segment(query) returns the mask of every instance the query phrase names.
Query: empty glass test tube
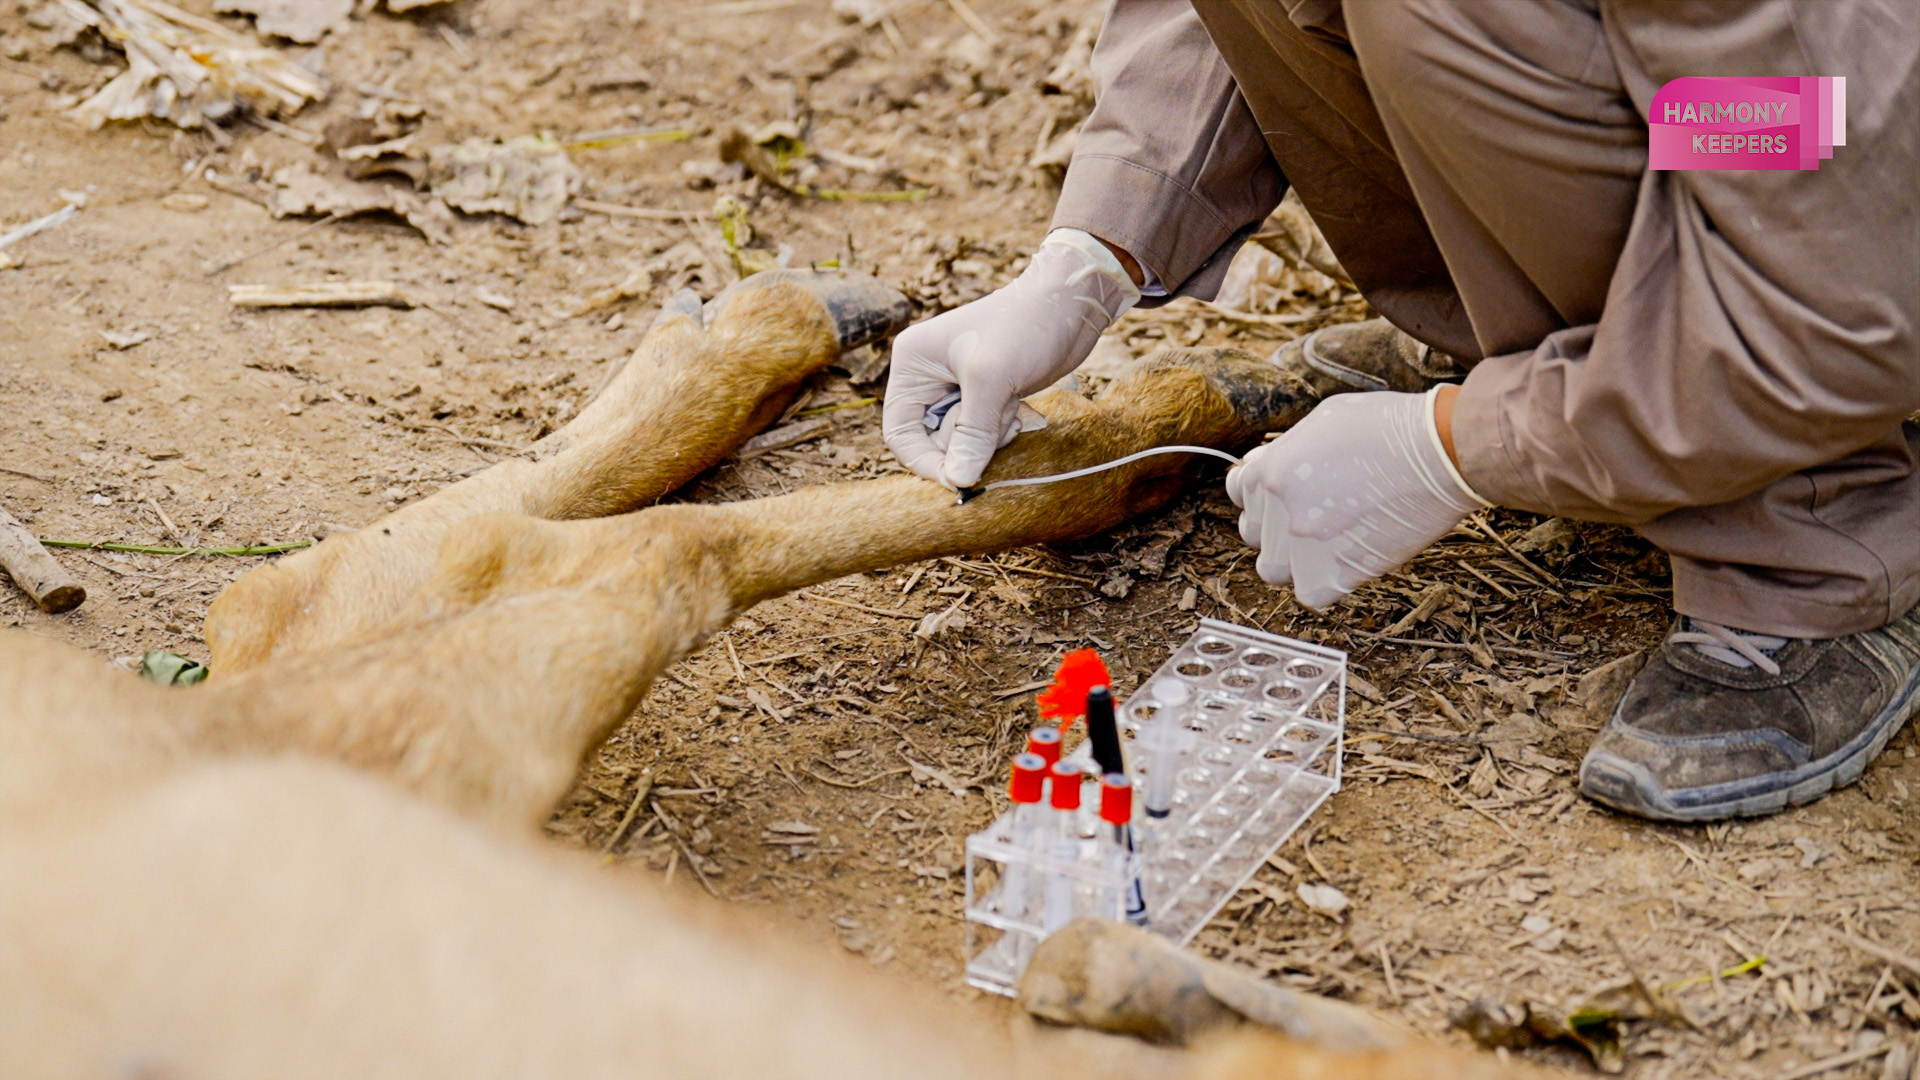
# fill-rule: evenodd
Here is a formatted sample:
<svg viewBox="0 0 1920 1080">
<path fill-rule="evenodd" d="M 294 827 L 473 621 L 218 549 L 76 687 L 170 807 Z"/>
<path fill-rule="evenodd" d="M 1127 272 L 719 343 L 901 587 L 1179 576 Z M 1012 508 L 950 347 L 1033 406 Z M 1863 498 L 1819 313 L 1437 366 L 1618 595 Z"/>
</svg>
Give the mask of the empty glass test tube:
<svg viewBox="0 0 1920 1080">
<path fill-rule="evenodd" d="M 1051 769 L 1049 802 L 1052 811 L 1046 850 L 1052 864 L 1047 871 L 1044 892 L 1043 930 L 1049 934 L 1065 926 L 1075 915 L 1078 884 L 1072 868 L 1078 863 L 1083 846 L 1080 822 L 1084 771 L 1077 762 L 1062 762 Z"/>
</svg>

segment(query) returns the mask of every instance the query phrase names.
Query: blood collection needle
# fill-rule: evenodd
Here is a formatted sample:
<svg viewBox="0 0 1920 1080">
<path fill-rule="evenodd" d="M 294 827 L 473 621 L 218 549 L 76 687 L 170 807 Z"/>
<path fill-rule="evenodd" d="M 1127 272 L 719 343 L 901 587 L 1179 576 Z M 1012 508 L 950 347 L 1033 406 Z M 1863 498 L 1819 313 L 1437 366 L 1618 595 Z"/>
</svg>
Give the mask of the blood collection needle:
<svg viewBox="0 0 1920 1080">
<path fill-rule="evenodd" d="M 988 491 L 1000 488 L 1038 485 L 1074 479 L 1123 466 L 1150 456 L 1173 453 L 1201 454 L 1218 458 L 1235 465 L 1241 464 L 1242 459 L 1226 452 L 1209 447 L 1186 445 L 1170 445 L 1150 448 L 1109 461 L 1080 469 L 1053 475 L 998 480 L 973 487 L 959 489 L 959 503 L 963 504 Z"/>
</svg>

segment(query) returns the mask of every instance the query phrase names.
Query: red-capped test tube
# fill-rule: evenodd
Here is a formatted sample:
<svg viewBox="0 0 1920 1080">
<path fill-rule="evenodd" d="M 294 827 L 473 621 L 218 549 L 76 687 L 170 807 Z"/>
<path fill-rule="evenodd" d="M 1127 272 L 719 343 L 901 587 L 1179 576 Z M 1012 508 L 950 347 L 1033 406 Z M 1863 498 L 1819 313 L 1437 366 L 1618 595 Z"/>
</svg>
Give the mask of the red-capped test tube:
<svg viewBox="0 0 1920 1080">
<path fill-rule="evenodd" d="M 1030 850 L 1039 842 L 1042 822 L 1040 804 L 1045 794 L 1049 765 L 1040 755 L 1030 752 L 1017 755 L 1013 758 L 1009 792 L 1013 804 L 1012 817 L 1013 834 L 1012 841 L 1015 846 Z"/>
<path fill-rule="evenodd" d="M 1101 779 L 1101 795 L 1099 813 L 1101 820 L 1114 827 L 1112 833 L 1115 838 L 1130 824 L 1132 815 L 1133 785 L 1128 777 L 1120 773 L 1108 773 Z"/>
<path fill-rule="evenodd" d="M 1079 832 L 1078 819 L 1081 815 L 1083 778 L 1085 774 L 1083 766 L 1077 762 L 1061 762 L 1053 765 L 1050 772 L 1050 785 L 1049 804 L 1056 812 L 1057 832 L 1077 836 Z"/>
<path fill-rule="evenodd" d="M 1045 791 L 1045 785 L 1049 764 L 1038 755 L 1030 752 L 1016 755 L 1012 760 L 1009 790 L 1010 798 L 1018 805 L 1040 803 Z"/>
<path fill-rule="evenodd" d="M 1108 773 L 1101 780 L 1100 819 L 1112 828 L 1099 830 L 1102 862 L 1109 866 L 1125 866 L 1128 858 L 1135 851 L 1131 825 L 1133 802 L 1133 785 L 1128 777 L 1119 773 Z M 1143 926 L 1147 923 L 1146 908 L 1139 878 L 1135 875 L 1126 888 L 1126 916 L 1129 922 Z"/>
<path fill-rule="evenodd" d="M 1044 824 L 1042 802 L 1045 792 L 1049 764 L 1035 753 L 1023 753 L 1013 757 L 1009 791 L 1012 802 L 1010 842 L 1017 852 L 1007 863 L 1003 881 L 1002 911 L 1021 918 L 1039 907 L 1028 894 L 1032 884 L 1027 864 L 1044 845 Z"/>
<path fill-rule="evenodd" d="M 1041 757 L 1049 767 L 1059 763 L 1061 755 L 1062 734 L 1059 728 L 1050 726 L 1041 726 L 1030 730 L 1027 752 Z"/>
<path fill-rule="evenodd" d="M 1043 928 L 1050 934 L 1064 927 L 1075 915 L 1075 898 L 1078 884 L 1074 871 L 1084 844 L 1080 825 L 1084 769 L 1078 762 L 1061 762 L 1051 769 L 1049 803 L 1053 812 L 1047 851 L 1051 865 L 1048 869 L 1044 892 Z"/>
</svg>

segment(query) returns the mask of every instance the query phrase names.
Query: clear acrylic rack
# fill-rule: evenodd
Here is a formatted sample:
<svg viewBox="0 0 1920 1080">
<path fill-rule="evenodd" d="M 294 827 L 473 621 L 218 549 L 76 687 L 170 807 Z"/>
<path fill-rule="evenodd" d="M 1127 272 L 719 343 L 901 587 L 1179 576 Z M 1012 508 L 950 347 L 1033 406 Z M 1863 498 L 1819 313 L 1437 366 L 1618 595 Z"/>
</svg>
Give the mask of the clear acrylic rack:
<svg viewBox="0 0 1920 1080">
<path fill-rule="evenodd" d="M 1190 940 L 1329 795 L 1338 790 L 1345 711 L 1346 655 L 1335 650 L 1207 618 L 1195 633 L 1121 705 L 1117 719 L 1136 792 L 1133 856 L 1101 859 L 1092 843 L 1016 845 L 1009 813 L 966 841 L 967 982 L 1009 996 L 1038 942 L 1071 917 L 1127 918 L 1129 892 L 1140 889 L 1148 928 L 1181 944 Z M 1068 759 L 1088 758 L 1085 742 Z M 1148 816 L 1149 805 L 1165 816 Z"/>
</svg>

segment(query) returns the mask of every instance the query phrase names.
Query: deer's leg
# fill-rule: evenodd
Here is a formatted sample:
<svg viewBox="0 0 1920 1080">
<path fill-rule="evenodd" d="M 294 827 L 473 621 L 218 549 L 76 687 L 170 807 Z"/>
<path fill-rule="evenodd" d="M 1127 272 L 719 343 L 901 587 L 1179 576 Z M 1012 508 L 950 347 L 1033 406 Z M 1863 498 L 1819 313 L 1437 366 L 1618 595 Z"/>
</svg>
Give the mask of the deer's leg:
<svg viewBox="0 0 1920 1080">
<path fill-rule="evenodd" d="M 563 428 L 532 446 L 527 458 L 506 460 L 364 527 L 248 574 L 224 591 L 210 609 L 204 632 L 217 678 L 289 653 L 369 638 L 388 626 L 428 577 L 448 531 L 482 513 L 512 513 L 550 519 L 578 519 L 620 513 L 650 504 L 716 463 L 785 408 L 804 380 L 845 349 L 879 339 L 902 326 L 909 310 L 903 297 L 866 276 L 797 270 L 762 273 L 737 284 L 706 306 L 670 303 L 637 350 L 604 391 Z"/>
<path fill-rule="evenodd" d="M 910 478 L 806 489 L 787 496 L 715 508 L 735 517 L 739 548 L 731 580 L 735 602 L 743 607 L 786 591 L 853 573 L 951 554 L 982 553 L 1089 536 L 1161 506 L 1213 459 L 1167 454 L 1071 481 L 996 490 L 960 505 L 945 489 Z M 1023 435 L 996 456 L 984 480 L 1058 474 L 1164 444 L 1192 444 L 1233 451 L 1249 448 L 1265 433 L 1286 429 L 1305 416 L 1318 399 L 1302 379 L 1235 349 L 1163 350 L 1092 401 L 1057 390 L 1032 400 L 1049 421 L 1048 428 Z"/>
<path fill-rule="evenodd" d="M 392 632 L 376 642 L 290 653 L 274 664 L 207 685 L 195 743 L 223 749 L 293 748 L 330 756 L 391 776 L 449 805 L 528 826 L 538 825 L 571 783 L 580 760 L 630 714 L 656 675 L 747 606 L 810 583 L 945 554 L 976 553 L 1088 536 L 1169 500 L 1195 466 L 1192 458 L 1159 457 L 1077 481 L 996 491 L 959 506 L 950 491 L 911 477 L 819 487 L 776 498 L 717 506 L 675 505 L 589 521 L 555 522 L 505 514 L 476 518 L 450 532 L 434 574 Z M 1240 353 L 1172 353 L 1149 363 L 1093 401 L 1058 392 L 1036 400 L 1051 426 L 1023 437 L 996 459 L 993 477 L 1059 472 L 1169 442 L 1241 448 L 1309 407 L 1284 373 Z"/>
</svg>

